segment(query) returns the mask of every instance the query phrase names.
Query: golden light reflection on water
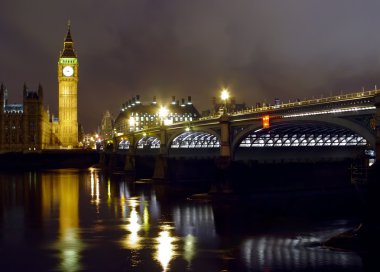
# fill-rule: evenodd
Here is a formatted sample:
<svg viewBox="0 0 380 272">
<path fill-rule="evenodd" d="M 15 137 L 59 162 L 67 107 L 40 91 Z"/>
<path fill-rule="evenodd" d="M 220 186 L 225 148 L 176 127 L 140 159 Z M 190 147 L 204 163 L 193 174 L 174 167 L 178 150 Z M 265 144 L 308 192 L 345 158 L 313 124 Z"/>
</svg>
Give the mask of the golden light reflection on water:
<svg viewBox="0 0 380 272">
<path fill-rule="evenodd" d="M 163 271 L 168 271 L 170 261 L 172 260 L 175 255 L 175 251 L 176 247 L 175 247 L 174 243 L 176 240 L 176 238 L 172 237 L 170 231 L 170 227 L 167 225 L 165 225 L 160 228 L 162 229 L 159 233 L 159 235 L 157 239 L 156 237 L 157 242 L 156 249 L 155 259 L 159 261 L 163 269 Z"/>
<path fill-rule="evenodd" d="M 47 173 L 42 175 L 42 205 L 43 213 L 46 219 L 53 215 L 55 210 L 55 206 L 58 206 L 59 218 L 59 234 L 58 239 L 54 247 L 59 251 L 60 261 L 58 270 L 63 271 L 77 271 L 81 269 L 80 260 L 80 254 L 84 247 L 78 231 L 79 225 L 79 213 L 78 209 L 79 199 L 79 177 L 77 172 L 62 171 L 61 172 Z"/>
<path fill-rule="evenodd" d="M 107 197 L 108 195 L 107 202 L 109 204 L 111 204 L 111 183 L 110 179 L 108 179 L 107 186 Z"/>
<path fill-rule="evenodd" d="M 158 204 L 154 192 L 151 194 L 149 202 L 144 195 L 131 197 L 131 192 L 129 191 L 128 184 L 124 182 L 119 184 L 119 201 L 121 216 L 125 221 L 126 223 L 121 225 L 121 228 L 126 231 L 126 235 L 122 238 L 121 243 L 123 248 L 131 250 L 129 253 L 132 264 L 132 266 L 137 266 L 141 261 L 140 251 L 145 246 L 150 244 L 153 240 L 148 240 L 151 224 L 150 220 L 156 220 L 158 216 Z M 160 231 L 157 238 L 153 238 L 155 253 L 153 257 L 156 260 L 160 263 L 164 271 L 168 270 L 170 261 L 172 260 L 176 253 L 176 247 L 175 243 L 178 239 L 172 236 L 171 233 L 172 228 L 168 225 L 164 225 L 160 227 Z M 186 259 L 190 263 L 195 253 L 194 247 L 195 239 L 192 235 L 186 238 Z"/>
<path fill-rule="evenodd" d="M 143 223 L 144 231 L 147 233 L 148 232 L 150 227 L 149 220 L 149 212 L 147 202 L 145 202 L 144 210 L 143 215 Z"/>
<path fill-rule="evenodd" d="M 130 249 L 140 249 L 141 247 L 141 242 L 140 244 L 141 237 L 139 236 L 139 232 L 141 229 L 141 220 L 140 216 L 137 211 L 136 208 L 138 202 L 134 199 L 129 200 L 125 203 L 130 207 L 131 210 L 128 218 L 127 219 L 127 224 L 125 225 L 125 229 L 126 231 L 127 229 L 128 233 L 122 241 L 122 244 L 125 248 Z"/>
<path fill-rule="evenodd" d="M 92 203 L 93 201 L 96 205 L 97 211 L 99 213 L 100 195 L 100 184 L 98 172 L 92 169 L 90 169 L 90 177 L 91 189 L 91 193 Z"/>
</svg>

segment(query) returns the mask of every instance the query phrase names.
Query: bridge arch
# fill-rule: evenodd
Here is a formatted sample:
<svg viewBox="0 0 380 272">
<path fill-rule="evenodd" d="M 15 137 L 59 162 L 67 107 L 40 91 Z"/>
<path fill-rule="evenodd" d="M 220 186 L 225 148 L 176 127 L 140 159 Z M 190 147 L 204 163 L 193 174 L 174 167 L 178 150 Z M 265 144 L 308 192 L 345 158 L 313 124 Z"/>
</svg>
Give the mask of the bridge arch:
<svg viewBox="0 0 380 272">
<path fill-rule="evenodd" d="M 219 135 L 215 132 L 211 130 L 191 130 L 177 134 L 172 136 L 168 142 L 168 154 L 171 156 L 179 156 L 184 157 L 188 156 L 203 157 L 214 157 L 219 154 L 220 144 L 220 139 Z M 203 148 L 204 152 L 201 151 Z"/>
<path fill-rule="evenodd" d="M 214 135 L 218 140 L 220 139 L 220 135 L 215 131 L 211 129 L 203 128 L 200 129 L 196 128 L 192 128 L 191 130 L 187 131 L 182 131 L 178 133 L 173 134 L 169 137 L 168 142 L 168 148 L 170 148 L 173 142 L 173 140 L 186 133 L 192 133 L 199 132 L 206 133 L 212 135 Z"/>
<path fill-rule="evenodd" d="M 128 140 L 120 140 L 118 143 L 118 149 L 121 150 L 128 150 L 130 146 L 130 141 Z"/>
<path fill-rule="evenodd" d="M 304 120 L 282 120 L 272 123 L 270 127 L 265 129 L 261 127 L 255 126 L 250 127 L 239 133 L 234 140 L 233 145 L 233 157 L 237 160 L 251 160 L 272 162 L 307 161 L 332 160 L 340 160 L 350 158 L 354 158 L 360 154 L 364 154 L 363 151 L 367 146 L 371 146 L 371 137 L 375 137 L 367 130 L 361 127 L 358 131 L 367 131 L 366 138 L 351 128 L 336 123 L 311 120 L 309 118 Z M 294 148 L 297 148 L 298 152 L 294 152 Z M 347 146 L 343 149 L 338 147 Z"/>
<path fill-rule="evenodd" d="M 158 137 L 152 136 L 144 136 L 137 141 L 136 145 L 136 149 L 159 149 L 160 147 L 160 140 Z"/>
<path fill-rule="evenodd" d="M 297 120 L 284 120 L 286 119 L 275 120 L 271 122 L 271 126 L 268 130 L 281 124 L 289 124 L 296 128 L 297 127 L 307 123 L 311 125 L 322 125 L 326 128 L 330 127 L 335 129 L 340 128 L 348 131 L 364 138 L 367 144 L 373 147 L 375 146 L 375 136 L 366 128 L 352 121 L 340 118 L 335 118 L 324 116 L 323 118 L 319 117 L 309 117 L 297 118 Z M 261 123 L 260 125 L 255 124 L 246 128 L 237 134 L 234 138 L 232 142 L 232 148 L 234 152 L 242 141 L 251 133 L 258 130 L 262 129 Z"/>
<path fill-rule="evenodd" d="M 189 132 L 184 132 L 178 135 L 169 142 L 169 148 L 219 148 L 220 146 L 220 141 L 218 136 L 202 131 L 187 131 Z"/>
</svg>

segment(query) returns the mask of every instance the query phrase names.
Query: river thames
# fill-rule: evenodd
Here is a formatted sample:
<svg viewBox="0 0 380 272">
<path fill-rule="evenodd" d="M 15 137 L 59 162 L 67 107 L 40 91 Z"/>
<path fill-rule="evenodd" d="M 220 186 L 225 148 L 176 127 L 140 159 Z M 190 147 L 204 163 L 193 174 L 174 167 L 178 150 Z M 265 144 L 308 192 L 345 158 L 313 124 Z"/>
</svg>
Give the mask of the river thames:
<svg viewBox="0 0 380 272">
<path fill-rule="evenodd" d="M 7 271 L 215 271 L 367 271 L 372 259 L 357 253 L 323 247 L 322 242 L 337 234 L 357 226 L 359 220 L 356 212 L 331 208 L 336 204 L 329 202 L 319 212 L 312 207 L 303 207 L 301 198 L 310 199 L 307 195 L 293 195 L 292 201 L 279 194 L 259 194 L 246 201 L 241 201 L 236 197 L 215 202 L 201 195 L 191 199 L 192 194 L 206 193 L 209 189 L 206 184 L 173 186 L 163 183 L 158 184 L 148 180 L 130 181 L 123 174 L 108 176 L 96 169 L 85 170 L 17 171 L 0 173 L 0 271 Z M 284 203 L 291 203 L 294 210 L 281 212 Z"/>
</svg>

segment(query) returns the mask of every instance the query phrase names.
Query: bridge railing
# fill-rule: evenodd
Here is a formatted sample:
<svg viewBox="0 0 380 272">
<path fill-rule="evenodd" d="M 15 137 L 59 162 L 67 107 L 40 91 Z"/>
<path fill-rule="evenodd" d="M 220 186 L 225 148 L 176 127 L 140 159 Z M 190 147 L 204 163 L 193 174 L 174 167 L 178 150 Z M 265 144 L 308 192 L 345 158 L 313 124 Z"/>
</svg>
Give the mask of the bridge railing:
<svg viewBox="0 0 380 272">
<path fill-rule="evenodd" d="M 324 104 L 324 103 L 344 101 L 354 99 L 358 99 L 363 98 L 372 97 L 380 93 L 380 90 L 374 89 L 375 90 L 364 91 L 346 94 L 342 94 L 334 96 L 328 97 L 324 97 L 297 101 L 293 102 L 285 103 L 278 105 L 271 105 L 259 107 L 253 107 L 238 111 L 230 112 L 230 115 L 241 115 L 245 114 L 262 112 L 270 110 L 274 110 L 294 107 L 310 105 Z M 220 116 L 219 112 L 218 114 L 209 115 L 209 116 L 202 117 L 198 120 L 218 119 Z"/>
</svg>

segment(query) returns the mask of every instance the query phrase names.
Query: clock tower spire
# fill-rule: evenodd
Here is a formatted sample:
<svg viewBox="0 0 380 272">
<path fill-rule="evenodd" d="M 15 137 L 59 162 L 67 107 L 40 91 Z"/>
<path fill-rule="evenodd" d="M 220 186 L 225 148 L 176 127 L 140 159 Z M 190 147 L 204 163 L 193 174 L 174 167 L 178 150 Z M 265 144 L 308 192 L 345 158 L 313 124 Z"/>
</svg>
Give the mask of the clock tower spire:
<svg viewBox="0 0 380 272">
<path fill-rule="evenodd" d="M 62 51 L 60 52 L 60 56 L 58 62 L 58 67 L 59 105 L 59 131 L 58 133 L 61 146 L 68 148 L 78 146 L 78 127 L 77 114 L 78 70 L 78 59 L 73 46 L 73 40 L 71 34 L 71 25 L 69 20 L 68 24 L 68 28 Z"/>
</svg>

